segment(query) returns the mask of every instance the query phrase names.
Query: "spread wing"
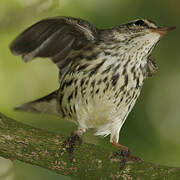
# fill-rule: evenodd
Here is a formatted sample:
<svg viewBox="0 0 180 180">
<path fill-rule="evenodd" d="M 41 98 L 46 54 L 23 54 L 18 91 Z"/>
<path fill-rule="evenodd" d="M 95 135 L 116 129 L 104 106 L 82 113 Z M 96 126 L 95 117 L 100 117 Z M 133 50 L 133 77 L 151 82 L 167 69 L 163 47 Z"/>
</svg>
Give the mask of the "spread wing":
<svg viewBox="0 0 180 180">
<path fill-rule="evenodd" d="M 98 38 L 98 30 L 91 24 L 84 20 L 70 17 L 56 17 L 58 18 L 53 18 L 42 20 L 33 25 L 20 34 L 12 43 L 10 47 L 11 52 L 15 55 L 21 55 L 24 61 L 27 62 L 37 57 L 47 57 L 51 59 L 59 68 L 62 75 L 67 72 L 71 65 L 74 59 L 68 58 L 70 54 L 80 49 L 86 45 L 90 42 L 96 41 Z"/>
</svg>

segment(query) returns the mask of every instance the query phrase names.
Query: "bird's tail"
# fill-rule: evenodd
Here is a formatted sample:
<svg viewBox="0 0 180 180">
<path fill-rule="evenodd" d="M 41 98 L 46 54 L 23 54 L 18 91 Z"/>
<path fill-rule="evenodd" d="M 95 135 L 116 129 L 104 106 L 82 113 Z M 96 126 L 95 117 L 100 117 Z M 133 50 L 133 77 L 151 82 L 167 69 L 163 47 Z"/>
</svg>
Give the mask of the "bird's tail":
<svg viewBox="0 0 180 180">
<path fill-rule="evenodd" d="M 29 112 L 43 113 L 58 114 L 57 105 L 58 105 L 57 102 L 57 96 L 58 90 L 57 90 L 53 92 L 48 95 L 34 101 L 26 103 L 20 106 L 15 107 L 14 110 L 18 111 Z"/>
</svg>

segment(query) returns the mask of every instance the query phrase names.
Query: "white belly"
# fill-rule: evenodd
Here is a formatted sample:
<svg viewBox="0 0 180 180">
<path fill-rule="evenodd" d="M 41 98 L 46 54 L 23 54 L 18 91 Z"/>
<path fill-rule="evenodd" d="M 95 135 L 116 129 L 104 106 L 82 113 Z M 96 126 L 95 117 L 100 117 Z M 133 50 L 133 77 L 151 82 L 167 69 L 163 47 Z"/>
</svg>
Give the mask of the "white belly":
<svg viewBox="0 0 180 180">
<path fill-rule="evenodd" d="M 135 103 L 137 98 L 139 95 L 139 90 L 136 98 L 129 103 L 131 103 L 131 107 L 130 108 L 125 104 L 125 100 L 121 102 L 121 104 L 118 108 L 115 103 L 114 105 L 113 99 L 108 99 L 108 96 L 105 96 L 101 99 L 94 97 L 93 99 L 91 98 L 88 99 L 88 105 L 80 100 L 80 101 L 76 103 L 76 108 L 77 112 L 76 116 L 78 123 L 82 129 L 95 128 L 97 129 L 96 135 L 99 135 L 106 136 L 112 133 L 112 131 L 116 131 L 120 130 L 128 114 L 131 110 Z"/>
</svg>

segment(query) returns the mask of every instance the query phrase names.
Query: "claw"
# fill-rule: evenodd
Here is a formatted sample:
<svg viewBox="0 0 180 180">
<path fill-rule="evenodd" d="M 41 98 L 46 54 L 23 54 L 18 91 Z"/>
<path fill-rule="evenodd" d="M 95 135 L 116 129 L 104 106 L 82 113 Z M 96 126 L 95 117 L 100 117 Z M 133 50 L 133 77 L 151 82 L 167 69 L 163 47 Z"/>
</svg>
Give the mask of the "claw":
<svg viewBox="0 0 180 180">
<path fill-rule="evenodd" d="M 73 154 L 76 143 L 77 141 L 79 146 L 82 144 L 82 140 L 77 133 L 73 131 L 69 137 L 63 142 L 62 147 L 63 148 L 65 148 L 69 154 L 71 158 L 71 162 L 73 159 Z"/>
<path fill-rule="evenodd" d="M 126 164 L 128 158 L 133 161 L 143 161 L 141 158 L 132 156 L 131 155 L 129 148 L 120 144 L 114 143 L 112 143 L 112 145 L 119 148 L 119 151 L 114 153 L 113 153 L 112 157 L 114 157 L 121 156 L 122 158 L 122 164 L 121 162 L 120 170 L 123 170 Z"/>
<path fill-rule="evenodd" d="M 123 170 L 126 164 L 127 160 L 128 157 L 129 159 L 130 155 L 130 151 L 128 150 L 129 151 L 122 150 L 120 150 L 114 153 L 113 154 L 111 157 L 115 157 L 120 156 L 122 157 L 121 165 L 120 166 L 120 170 Z"/>
</svg>

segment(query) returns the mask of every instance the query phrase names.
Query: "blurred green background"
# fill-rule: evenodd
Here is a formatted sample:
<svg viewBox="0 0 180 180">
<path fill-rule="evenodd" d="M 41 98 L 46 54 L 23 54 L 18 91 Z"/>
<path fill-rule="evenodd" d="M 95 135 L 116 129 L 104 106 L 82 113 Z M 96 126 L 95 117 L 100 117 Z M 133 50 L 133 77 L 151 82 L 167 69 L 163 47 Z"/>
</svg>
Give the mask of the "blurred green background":
<svg viewBox="0 0 180 180">
<path fill-rule="evenodd" d="M 43 18 L 55 16 L 70 16 L 83 18 L 91 22 L 99 28 L 109 27 L 121 24 L 137 18 L 146 18 L 154 21 L 161 26 L 175 26 L 178 28 L 164 37 L 153 52 L 153 53 L 160 71 L 152 78 L 146 80 L 140 97 L 122 129 L 120 136 L 120 143 L 128 146 L 133 154 L 153 163 L 171 166 L 180 166 L 180 68 L 180 29 L 180 0 L 166 0 L 162 1 L 152 0 L 147 1 L 143 0 L 45 0 L 1 0 L 0 3 L 0 111 L 11 117 L 24 123 L 54 131 L 68 135 L 76 126 L 70 122 L 51 115 L 42 115 L 27 113 L 19 113 L 12 111 L 13 107 L 40 97 L 49 93 L 58 87 L 58 82 L 57 77 L 58 71 L 55 65 L 48 60 L 40 59 L 26 64 L 22 62 L 20 57 L 14 57 L 10 52 L 8 48 L 9 44 L 15 37 L 18 34 L 28 26 Z M 50 179 L 55 180 L 60 179 L 67 180 L 72 178 L 59 175 L 41 168 L 16 161 L 13 162 L 0 158 L 0 180 L 46 180 Z M 88 133 L 82 138 L 87 142 L 103 145 L 108 147 L 109 137 L 105 138 L 93 137 L 92 133 Z"/>
</svg>

